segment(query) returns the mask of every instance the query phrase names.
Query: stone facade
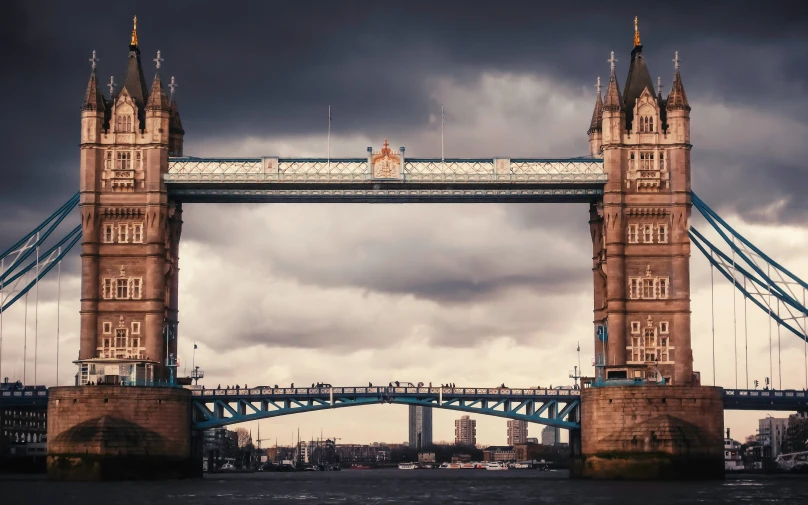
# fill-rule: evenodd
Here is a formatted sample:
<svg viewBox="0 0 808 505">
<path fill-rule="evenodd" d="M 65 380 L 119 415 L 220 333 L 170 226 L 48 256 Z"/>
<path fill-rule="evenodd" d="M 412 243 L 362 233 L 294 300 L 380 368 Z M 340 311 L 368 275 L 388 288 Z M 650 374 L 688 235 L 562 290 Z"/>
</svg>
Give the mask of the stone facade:
<svg viewBox="0 0 808 505">
<path fill-rule="evenodd" d="M 175 102 L 166 97 L 159 74 L 155 74 L 151 90 L 146 89 L 137 38 L 133 35 L 124 87 L 107 98 L 99 91 L 95 73 L 95 61 L 82 110 L 80 181 L 80 207 L 82 223 L 82 280 L 79 366 L 80 384 L 102 381 L 129 382 L 136 380 L 146 381 L 163 378 L 167 355 L 176 355 L 178 271 L 178 250 L 182 221 L 182 207 L 169 199 L 162 177 L 167 171 L 169 154 L 181 154 L 183 132 Z M 94 381 L 90 376 L 92 364 L 101 366 L 94 375 Z"/>
<path fill-rule="evenodd" d="M 669 384 L 690 384 L 697 380 L 693 372 L 690 326 L 690 242 L 688 234 L 691 208 L 690 191 L 690 112 L 677 66 L 671 93 L 667 99 L 654 90 L 642 53 L 642 45 L 637 45 L 632 52 L 625 93 L 622 97 L 613 66 L 604 101 L 598 94 L 589 132 L 592 155 L 602 156 L 608 177 L 602 201 L 593 203 L 590 210 L 590 228 L 593 245 L 595 351 L 598 362 L 607 366 L 644 365 L 643 379 L 655 380 L 661 374 Z"/>
<path fill-rule="evenodd" d="M 189 390 L 177 388 L 158 388 L 148 387 L 128 388 L 117 386 L 69 386 L 49 389 L 48 418 L 48 476 L 56 480 L 165 479 L 201 476 L 201 452 L 194 450 L 191 429 L 191 395 Z"/>
<path fill-rule="evenodd" d="M 723 406 L 720 388 L 696 386 L 649 386 L 596 387 L 584 389 L 581 396 L 582 430 L 580 434 L 582 459 L 572 472 L 574 476 L 597 478 L 654 479 L 723 479 Z"/>
</svg>

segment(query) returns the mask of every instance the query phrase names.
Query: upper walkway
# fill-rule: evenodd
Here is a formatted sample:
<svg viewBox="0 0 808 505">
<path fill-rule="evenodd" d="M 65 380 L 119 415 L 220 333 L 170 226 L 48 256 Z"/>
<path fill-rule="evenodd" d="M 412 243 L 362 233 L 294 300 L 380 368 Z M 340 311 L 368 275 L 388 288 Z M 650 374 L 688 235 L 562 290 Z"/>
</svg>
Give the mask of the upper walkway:
<svg viewBox="0 0 808 505">
<path fill-rule="evenodd" d="M 478 202 L 559 201 L 590 201 L 602 194 L 607 177 L 603 170 L 603 159 L 590 157 L 555 159 L 521 159 L 499 158 L 469 159 L 406 159 L 402 150 L 395 160 L 385 164 L 370 152 L 368 158 L 204 158 L 186 157 L 169 159 L 169 171 L 163 178 L 174 198 L 186 202 L 272 202 L 295 201 L 347 202 Z"/>
</svg>

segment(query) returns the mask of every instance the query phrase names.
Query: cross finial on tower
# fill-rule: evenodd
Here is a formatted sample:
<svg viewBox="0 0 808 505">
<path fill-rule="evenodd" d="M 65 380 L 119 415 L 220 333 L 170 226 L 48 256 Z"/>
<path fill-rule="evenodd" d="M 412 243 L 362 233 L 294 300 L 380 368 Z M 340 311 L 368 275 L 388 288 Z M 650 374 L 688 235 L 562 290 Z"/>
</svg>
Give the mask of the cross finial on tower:
<svg viewBox="0 0 808 505">
<path fill-rule="evenodd" d="M 130 46 L 136 47 L 138 46 L 137 27 L 137 16 L 134 16 L 133 21 L 133 28 L 131 36 Z"/>
<path fill-rule="evenodd" d="M 677 71 L 679 70 L 679 66 L 680 60 L 679 61 L 678 51 L 675 51 L 675 56 L 673 60 L 672 61 L 674 62 L 675 70 Z"/>
<path fill-rule="evenodd" d="M 156 64 L 156 68 L 158 71 L 161 67 L 161 63 L 165 60 L 161 57 L 161 52 L 159 49 L 157 52 L 156 58 L 152 59 Z"/>
<path fill-rule="evenodd" d="M 601 78 L 599 77 L 597 77 L 597 82 L 595 86 L 596 86 L 597 94 L 600 95 L 601 93 Z"/>
<path fill-rule="evenodd" d="M 661 76 L 658 76 L 657 83 L 657 92 L 660 96 L 662 93 L 662 87 L 661 80 Z"/>
<path fill-rule="evenodd" d="M 634 31 L 635 29 L 634 38 L 634 46 L 636 47 L 641 45 L 640 38 L 640 33 L 638 27 L 638 16 L 635 16 L 634 23 Z"/>
<path fill-rule="evenodd" d="M 615 64 L 618 60 L 614 57 L 614 51 L 611 51 L 611 56 L 609 60 L 606 61 L 611 64 L 611 68 L 610 66 L 612 73 L 613 73 L 615 69 Z"/>
<path fill-rule="evenodd" d="M 91 66 L 92 70 L 96 70 L 97 62 L 101 60 L 96 57 L 96 50 L 92 50 L 92 57 L 88 60 L 91 62 Z"/>
<path fill-rule="evenodd" d="M 173 95 L 178 84 L 176 83 L 175 78 L 174 76 L 171 76 L 169 86 L 168 86 L 170 90 L 170 100 L 173 100 Z"/>
<path fill-rule="evenodd" d="M 108 84 L 106 85 L 110 90 L 110 98 L 112 98 L 114 94 L 114 89 L 116 85 L 114 81 L 114 76 L 110 76 L 110 80 Z"/>
</svg>

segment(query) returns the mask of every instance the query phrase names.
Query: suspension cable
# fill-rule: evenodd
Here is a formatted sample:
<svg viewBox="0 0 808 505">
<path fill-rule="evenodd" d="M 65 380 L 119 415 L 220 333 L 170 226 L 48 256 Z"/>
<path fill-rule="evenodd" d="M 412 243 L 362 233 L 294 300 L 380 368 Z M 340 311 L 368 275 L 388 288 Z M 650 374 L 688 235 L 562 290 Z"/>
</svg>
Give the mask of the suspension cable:
<svg viewBox="0 0 808 505">
<path fill-rule="evenodd" d="M 773 369 L 772 346 L 772 321 L 771 317 L 772 313 L 771 306 L 771 284 L 767 281 L 768 301 L 767 305 L 768 307 L 768 319 L 769 341 L 769 350 L 770 366 L 769 385 L 773 382 Z M 767 266 L 767 274 L 770 269 L 770 266 Z"/>
<path fill-rule="evenodd" d="M 747 310 L 748 300 L 746 296 L 744 298 L 744 328 L 745 350 L 745 358 L 746 380 L 746 389 L 749 390 L 748 364 L 748 327 Z M 746 292 L 746 277 L 744 277 L 744 289 Z"/>
<path fill-rule="evenodd" d="M 781 326 L 778 320 L 777 325 L 778 349 L 778 375 L 779 377 L 778 382 L 779 384 L 778 389 L 782 390 L 782 374 L 781 351 Z M 779 319 L 780 302 L 778 299 L 777 314 Z"/>
<path fill-rule="evenodd" d="M 24 321 L 24 349 L 23 372 L 23 384 L 26 384 L 27 360 L 27 332 L 28 322 L 27 318 L 28 310 L 28 293 L 25 294 Z M 28 275 L 26 272 L 25 279 L 26 284 L 28 279 Z"/>
<path fill-rule="evenodd" d="M 735 260 L 735 251 L 733 247 L 732 263 L 733 275 L 733 314 L 734 336 L 735 381 L 735 389 L 738 389 L 738 364 L 737 341 L 737 326 L 736 303 L 737 285 L 736 281 Z M 733 238 L 733 244 L 734 242 L 734 236 Z"/>
<path fill-rule="evenodd" d="M 808 390 L 808 336 L 807 334 L 804 340 L 804 356 L 805 372 L 805 376 L 806 390 Z M 808 327 L 806 325 L 806 316 L 804 313 L 803 320 L 803 329 L 804 333 Z M 803 290 L 803 306 L 805 306 L 806 292 L 807 291 Z"/>
<path fill-rule="evenodd" d="M 36 247 L 36 279 L 37 281 L 35 287 L 35 326 L 34 359 L 34 385 L 38 384 L 37 381 L 38 343 L 38 315 L 39 283 L 39 246 Z"/>
<path fill-rule="evenodd" d="M 715 356 L 715 322 L 714 299 L 714 268 L 711 261 L 711 313 L 712 335 L 712 353 L 713 373 L 713 377 L 714 387 L 716 384 L 716 379 Z M 712 251 L 711 256 L 712 258 Z"/>
<path fill-rule="evenodd" d="M 59 354 L 60 332 L 60 309 L 61 265 L 61 261 L 58 262 L 57 269 L 57 318 L 56 325 L 57 323 L 56 338 L 56 385 L 59 386 Z"/>
</svg>

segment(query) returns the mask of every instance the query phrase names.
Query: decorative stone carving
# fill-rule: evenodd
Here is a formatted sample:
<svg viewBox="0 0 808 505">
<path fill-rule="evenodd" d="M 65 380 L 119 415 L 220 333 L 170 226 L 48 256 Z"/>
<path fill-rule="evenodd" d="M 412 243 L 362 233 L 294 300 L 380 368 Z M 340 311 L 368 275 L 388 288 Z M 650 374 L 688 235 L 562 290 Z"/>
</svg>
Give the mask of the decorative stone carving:
<svg viewBox="0 0 808 505">
<path fill-rule="evenodd" d="M 393 153 L 389 147 L 388 139 L 385 139 L 383 148 L 371 158 L 373 178 L 379 178 L 388 179 L 401 177 L 401 157 L 397 154 Z"/>
</svg>

